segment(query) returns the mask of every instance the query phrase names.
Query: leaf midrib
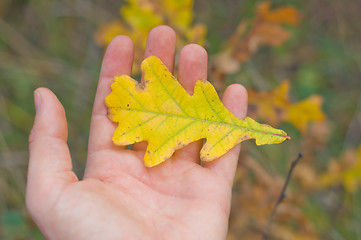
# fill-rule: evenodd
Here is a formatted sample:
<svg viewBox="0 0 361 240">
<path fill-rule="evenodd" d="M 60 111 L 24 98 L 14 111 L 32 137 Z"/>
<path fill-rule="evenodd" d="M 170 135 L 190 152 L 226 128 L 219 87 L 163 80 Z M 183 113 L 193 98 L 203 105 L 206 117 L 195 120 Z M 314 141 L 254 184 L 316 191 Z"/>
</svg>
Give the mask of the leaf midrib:
<svg viewBox="0 0 361 240">
<path fill-rule="evenodd" d="M 257 132 L 263 134 L 272 135 L 286 138 L 286 136 L 278 134 L 261 131 L 253 129 L 247 128 L 232 124 L 224 122 L 210 121 L 212 120 L 198 118 L 192 117 L 187 114 L 187 116 L 178 115 L 169 113 L 157 112 L 156 112 L 145 110 L 132 109 L 119 107 L 113 107 L 111 108 L 116 108 L 128 111 L 134 111 L 144 113 L 159 115 L 163 115 L 169 117 L 175 117 L 192 120 L 193 121 L 207 122 L 212 124 L 221 125 L 237 128 L 248 131 Z"/>
</svg>

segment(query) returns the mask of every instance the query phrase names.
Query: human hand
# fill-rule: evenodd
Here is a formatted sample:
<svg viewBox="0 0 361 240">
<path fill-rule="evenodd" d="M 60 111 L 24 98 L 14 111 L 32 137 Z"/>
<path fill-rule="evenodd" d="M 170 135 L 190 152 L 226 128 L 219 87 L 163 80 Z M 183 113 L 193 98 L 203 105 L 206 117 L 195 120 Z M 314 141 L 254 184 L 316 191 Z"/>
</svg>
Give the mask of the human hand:
<svg viewBox="0 0 361 240">
<path fill-rule="evenodd" d="M 194 142 L 175 152 L 171 158 L 158 166 L 146 168 L 142 162 L 146 146 L 145 142 L 133 144 L 131 151 L 113 144 L 111 140 L 116 125 L 107 118 L 107 110 L 104 104 L 104 98 L 111 92 L 110 87 L 114 76 L 124 74 L 130 75 L 133 58 L 133 43 L 127 36 L 117 36 L 109 45 L 104 57 L 92 114 L 87 161 L 83 180 L 78 180 L 72 169 L 71 159 L 67 143 L 67 124 L 64 110 L 61 104 L 52 92 L 44 88 L 37 89 L 34 95 L 37 111 L 33 129 L 29 138 L 30 155 L 26 199 L 26 203 L 30 213 L 46 238 L 51 239 L 215 239 L 224 239 L 227 233 L 231 198 L 231 190 L 240 148 L 239 144 L 219 159 L 212 162 L 200 164 L 199 152 L 203 141 Z M 178 79 L 187 92 L 192 93 L 196 79 L 206 79 L 207 69 L 207 53 L 202 47 L 192 44 L 184 47 L 180 52 L 179 59 Z M 176 43 L 176 37 L 173 30 L 165 26 L 159 26 L 152 30 L 148 35 L 145 57 L 154 55 L 160 58 L 170 71 L 173 71 Z M 231 85 L 225 90 L 223 104 L 234 114 L 240 118 L 245 118 L 247 106 L 247 92 L 241 85 Z"/>
</svg>

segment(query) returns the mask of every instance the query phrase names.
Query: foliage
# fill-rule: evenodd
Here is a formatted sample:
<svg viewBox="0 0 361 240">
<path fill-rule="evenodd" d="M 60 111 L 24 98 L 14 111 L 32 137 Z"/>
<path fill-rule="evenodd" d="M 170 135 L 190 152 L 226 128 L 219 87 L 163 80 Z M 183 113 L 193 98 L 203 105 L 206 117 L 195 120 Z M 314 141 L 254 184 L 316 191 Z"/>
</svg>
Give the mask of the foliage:
<svg viewBox="0 0 361 240">
<path fill-rule="evenodd" d="M 283 79 L 289 79 L 289 90 L 284 96 L 291 107 L 316 95 L 320 112 L 325 116 L 324 121 L 307 120 L 307 128 L 300 132 L 300 127 L 288 119 L 277 122 L 293 139 L 280 145 L 255 147 L 247 142 L 242 143 L 242 152 L 236 174 L 228 239 L 259 239 L 274 203 L 277 199 L 289 163 L 300 150 L 304 153 L 304 157 L 295 170 L 285 199 L 280 206 L 271 227 L 271 239 L 361 239 L 361 194 L 358 150 L 361 139 L 360 129 L 361 95 L 360 74 L 361 59 L 359 54 L 361 30 L 359 22 L 360 5 L 355 1 L 310 1 L 278 0 L 264 3 L 252 0 L 236 1 L 193 1 L 170 1 L 153 0 L 143 1 L 121 1 L 79 0 L 53 0 L 21 1 L 1 0 L 0 6 L 0 238 L 5 240 L 16 239 L 43 239 L 26 212 L 24 201 L 27 161 L 27 137 L 31 128 L 34 111 L 31 99 L 35 87 L 46 86 L 53 90 L 64 104 L 69 124 L 69 145 L 71 149 L 74 171 L 82 177 L 87 151 L 89 120 L 101 62 L 102 49 L 113 36 L 119 34 L 130 35 L 135 42 L 137 61 L 134 66 L 139 66 L 143 56 L 145 37 L 149 30 L 139 29 L 133 22 L 146 16 L 176 28 L 178 48 L 189 42 L 204 44 L 210 54 L 208 78 L 220 95 L 229 83 L 241 83 L 257 95 L 270 93 L 281 88 Z M 188 25 L 177 27 L 176 13 L 187 12 Z M 146 14 L 138 14 L 131 20 L 123 13 L 126 8 Z M 167 16 L 166 1 L 185 5 L 177 6 Z M 265 101 L 250 106 L 250 111 L 263 108 Z M 278 96 L 273 96 L 272 100 L 268 100 L 270 106 L 274 106 Z M 260 111 L 253 118 L 267 120 Z"/>
<path fill-rule="evenodd" d="M 215 73 L 218 81 L 223 80 L 225 74 L 232 74 L 239 70 L 242 63 L 250 59 L 261 46 L 278 46 L 284 43 L 290 38 L 290 32 L 283 27 L 284 24 L 295 26 L 299 23 L 299 12 L 294 7 L 286 6 L 280 7 L 274 10 L 271 10 L 271 4 L 268 0 L 260 3 L 256 7 L 256 16 L 252 19 L 243 20 L 238 26 L 233 34 L 228 40 L 224 50 L 217 54 L 213 59 L 213 64 L 215 67 Z"/>
<path fill-rule="evenodd" d="M 112 38 L 118 35 L 126 35 L 132 38 L 135 45 L 135 52 L 133 69 L 134 73 L 138 73 L 140 64 L 143 58 L 147 35 L 151 29 L 159 25 L 168 25 L 175 29 L 177 33 L 177 42 L 178 46 L 182 46 L 187 43 L 196 43 L 202 45 L 205 43 L 206 27 L 202 24 L 198 24 L 192 25 L 193 15 L 193 0 L 127 0 L 127 4 L 121 7 L 120 11 L 124 21 L 116 20 L 106 23 L 95 33 L 94 37 L 97 44 L 101 46 L 105 46 L 110 42 Z"/>
<path fill-rule="evenodd" d="M 256 15 L 254 19 L 242 21 L 238 26 L 234 34 L 229 40 L 227 47 L 232 50 L 234 58 L 241 62 L 245 62 L 262 46 L 278 46 L 284 43 L 290 38 L 290 32 L 283 27 L 282 24 L 286 24 L 296 26 L 299 22 L 299 13 L 295 8 L 288 6 L 280 7 L 274 10 L 271 10 L 271 4 L 269 1 L 265 1 L 258 4 L 256 8 Z"/>
<path fill-rule="evenodd" d="M 206 138 L 207 140 L 202 149 L 200 155 L 202 161 L 211 161 L 218 158 L 239 143 L 249 139 L 255 139 L 257 145 L 280 143 L 289 138 L 284 131 L 275 129 L 267 125 L 262 125 L 249 118 L 241 120 L 236 117 L 225 108 L 212 85 L 207 80 L 198 80 L 195 85 L 194 93 L 191 97 L 158 58 L 153 56 L 143 60 L 142 69 L 144 77 L 144 83 L 140 84 L 135 80 L 126 75 L 116 77 L 112 87 L 112 93 L 105 98 L 105 103 L 108 108 L 108 116 L 113 121 L 119 123 L 113 137 L 113 143 L 120 145 L 127 145 L 146 140 L 148 144 L 144 159 L 145 165 L 151 167 L 160 164 L 171 156 L 175 150 L 199 139 Z"/>
<path fill-rule="evenodd" d="M 257 92 L 253 90 L 249 90 L 249 114 L 256 118 L 260 118 L 272 125 L 278 126 L 282 122 L 287 122 L 291 123 L 303 133 L 307 132 L 307 124 L 311 122 L 320 122 L 325 120 L 325 116 L 321 109 L 322 99 L 319 95 L 314 95 L 297 103 L 292 103 L 289 98 L 290 81 L 284 81 L 279 87 L 267 92 Z"/>
<path fill-rule="evenodd" d="M 342 155 L 339 160 L 334 159 L 330 161 L 328 166 L 328 170 L 320 176 L 320 180 L 319 182 L 321 187 L 328 187 L 340 184 L 344 187 L 347 192 L 353 193 L 361 187 L 361 145 L 359 145 L 358 149 L 347 149 Z"/>
</svg>

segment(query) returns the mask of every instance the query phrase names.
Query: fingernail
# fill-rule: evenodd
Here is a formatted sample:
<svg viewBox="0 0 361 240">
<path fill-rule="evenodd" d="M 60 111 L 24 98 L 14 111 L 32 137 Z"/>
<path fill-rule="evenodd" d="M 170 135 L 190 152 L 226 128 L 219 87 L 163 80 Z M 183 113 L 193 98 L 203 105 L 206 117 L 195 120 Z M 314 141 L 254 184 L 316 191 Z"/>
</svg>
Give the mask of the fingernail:
<svg viewBox="0 0 361 240">
<path fill-rule="evenodd" d="M 36 111 L 37 113 L 40 108 L 41 104 L 41 98 L 40 94 L 36 91 L 34 91 L 34 103 Z"/>
</svg>

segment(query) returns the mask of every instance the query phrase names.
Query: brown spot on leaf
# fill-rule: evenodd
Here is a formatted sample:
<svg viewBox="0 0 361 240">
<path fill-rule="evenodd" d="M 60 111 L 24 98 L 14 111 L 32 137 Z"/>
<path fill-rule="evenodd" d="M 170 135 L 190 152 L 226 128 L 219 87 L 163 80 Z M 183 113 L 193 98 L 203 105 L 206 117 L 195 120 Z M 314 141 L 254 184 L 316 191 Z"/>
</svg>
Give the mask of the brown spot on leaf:
<svg viewBox="0 0 361 240">
<path fill-rule="evenodd" d="M 248 134 L 244 134 L 246 135 L 241 136 L 239 140 L 242 141 L 244 141 L 250 139 L 250 136 Z"/>
<path fill-rule="evenodd" d="M 184 145 L 185 144 L 180 141 L 178 141 L 177 144 L 176 149 L 179 149 L 184 146 Z"/>
</svg>

